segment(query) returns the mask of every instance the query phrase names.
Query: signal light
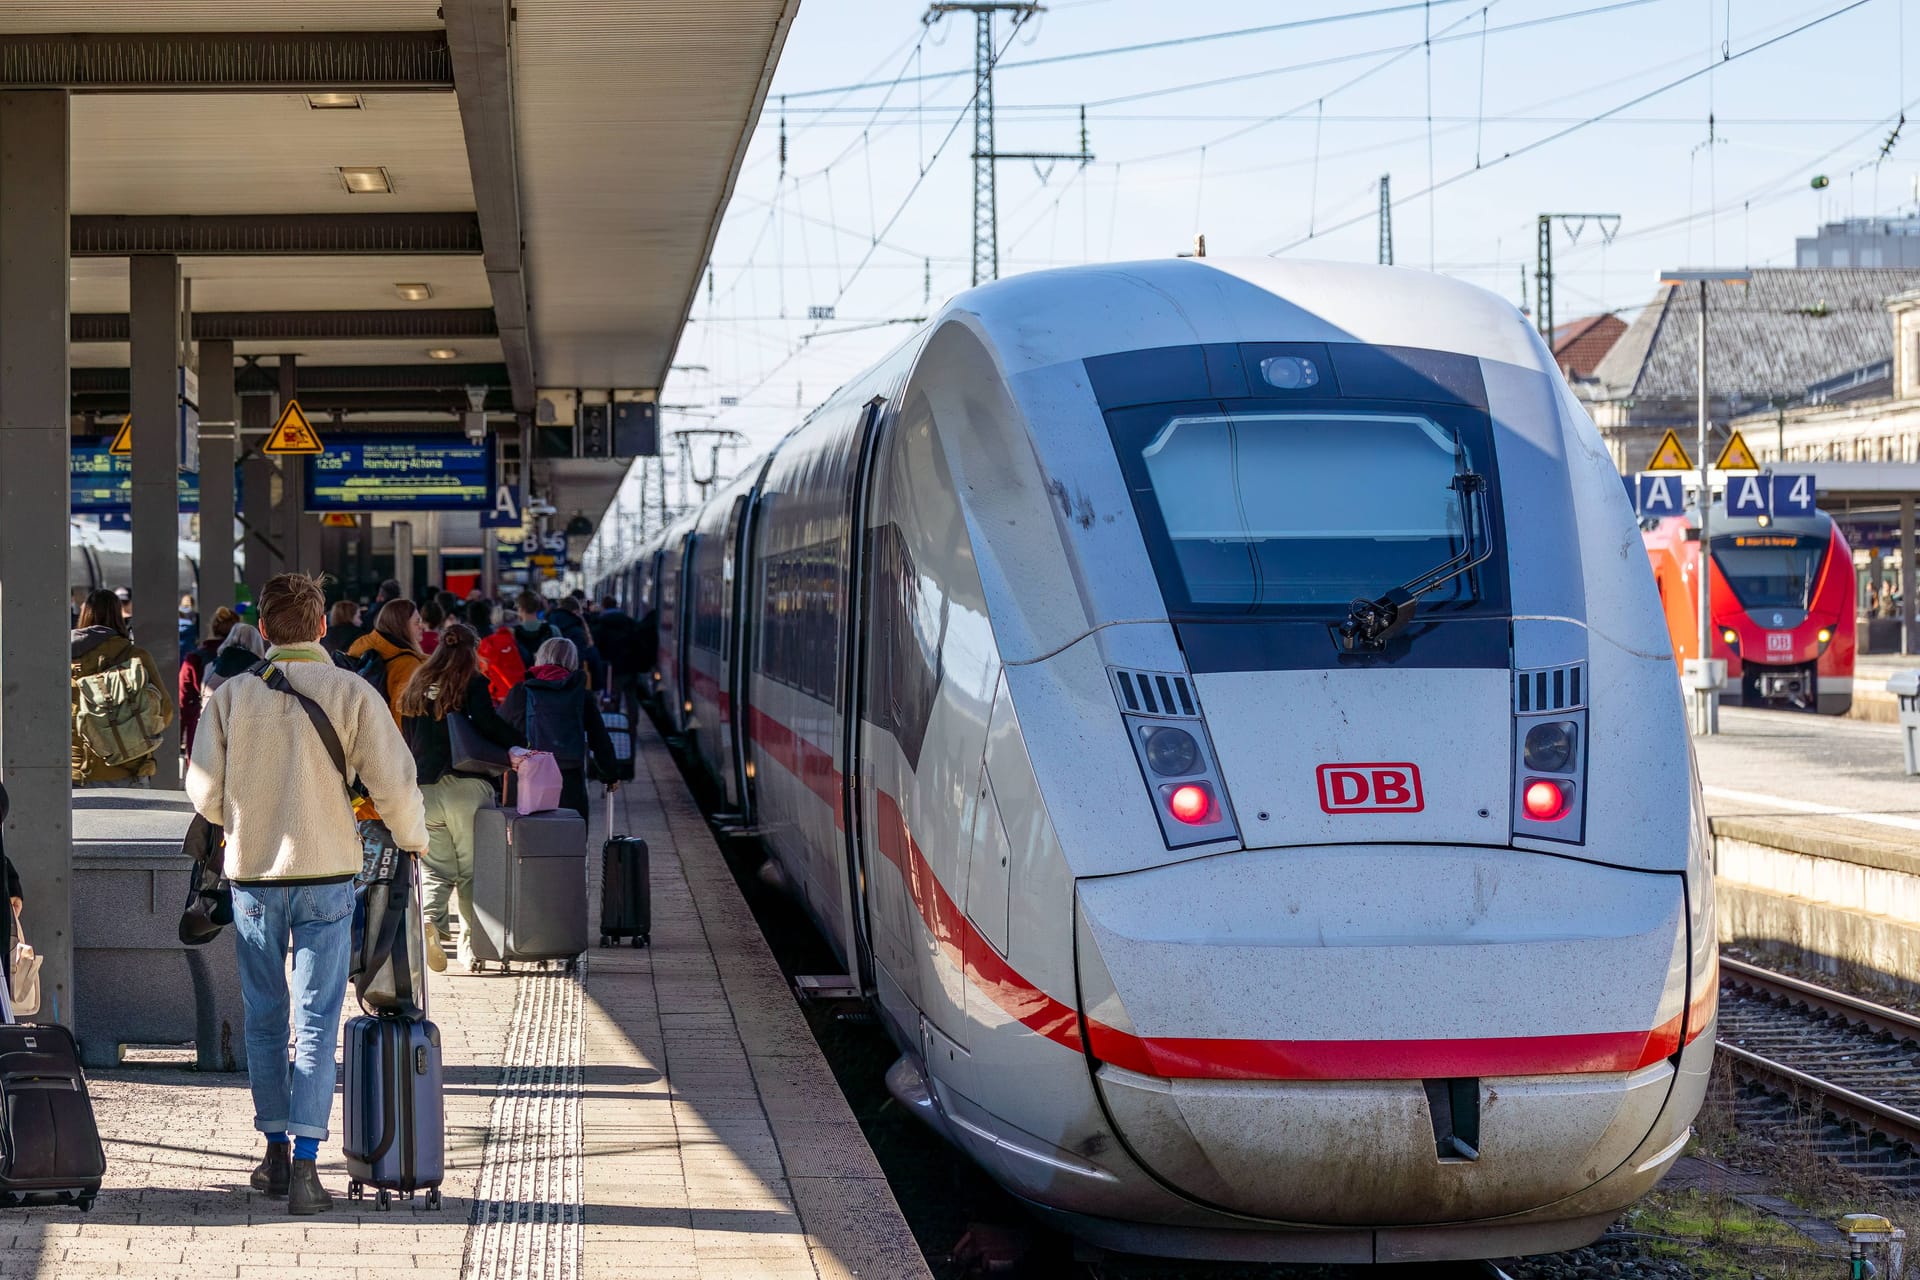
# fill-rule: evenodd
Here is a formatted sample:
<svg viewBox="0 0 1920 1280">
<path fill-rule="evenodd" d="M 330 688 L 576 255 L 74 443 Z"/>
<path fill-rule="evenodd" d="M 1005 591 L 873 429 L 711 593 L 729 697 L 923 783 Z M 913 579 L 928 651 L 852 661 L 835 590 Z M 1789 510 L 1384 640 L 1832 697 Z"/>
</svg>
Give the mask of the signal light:
<svg viewBox="0 0 1920 1280">
<path fill-rule="evenodd" d="M 1189 782 L 1174 788 L 1167 800 L 1170 813 L 1178 820 L 1189 825 L 1199 825 L 1209 821 L 1212 809 L 1211 797 L 1206 787 Z"/>
<path fill-rule="evenodd" d="M 1563 784 L 1543 779 L 1532 779 L 1526 785 L 1523 792 L 1523 807 L 1530 820 L 1545 822 L 1555 821 L 1565 816 L 1569 809 L 1569 795 Z"/>
</svg>

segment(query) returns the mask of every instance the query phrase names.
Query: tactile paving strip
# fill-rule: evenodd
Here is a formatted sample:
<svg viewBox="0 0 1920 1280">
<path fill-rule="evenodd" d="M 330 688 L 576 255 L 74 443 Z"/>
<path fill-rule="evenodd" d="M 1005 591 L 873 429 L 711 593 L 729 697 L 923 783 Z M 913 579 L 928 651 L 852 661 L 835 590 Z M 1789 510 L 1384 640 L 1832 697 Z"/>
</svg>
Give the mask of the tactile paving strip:
<svg viewBox="0 0 1920 1280">
<path fill-rule="evenodd" d="M 583 1009 L 587 962 L 583 956 L 576 972 L 537 971 L 514 977 L 519 986 L 501 1079 L 492 1107 L 461 1274 L 464 1280 L 578 1280 L 582 1269 L 583 1169 L 582 1165 Z"/>
</svg>

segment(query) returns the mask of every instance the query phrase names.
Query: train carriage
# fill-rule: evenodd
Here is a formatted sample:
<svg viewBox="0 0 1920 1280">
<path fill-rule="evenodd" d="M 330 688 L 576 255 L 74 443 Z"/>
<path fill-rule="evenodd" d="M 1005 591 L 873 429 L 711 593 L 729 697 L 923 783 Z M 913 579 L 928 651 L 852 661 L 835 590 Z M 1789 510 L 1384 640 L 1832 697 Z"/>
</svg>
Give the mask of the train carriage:
<svg viewBox="0 0 1920 1280">
<path fill-rule="evenodd" d="M 841 391 L 698 517 L 701 539 L 718 532 L 746 565 L 711 670 L 747 750 L 696 749 L 751 820 L 902 1050 L 889 1088 L 1018 1196 L 1100 1245 L 1175 1256 L 1363 1262 L 1497 1256 L 1587 1243 L 1676 1159 L 1705 1089 L 1713 1038 L 1715 953 L 1705 828 L 1665 630 L 1631 512 L 1596 434 L 1523 317 L 1489 293 L 1422 273 L 1329 265 L 1172 261 L 1034 273 L 964 293 L 888 360 Z M 674 626 L 685 633 L 697 601 L 690 574 Z M 672 605 L 661 592 L 663 686 Z"/>
<path fill-rule="evenodd" d="M 1720 698 L 1725 705 L 1772 706 L 1843 716 L 1851 709 L 1856 648 L 1853 555 L 1839 525 L 1824 511 L 1801 517 L 1732 517 L 1721 501 L 1712 508 L 1710 528 L 1712 546 L 1711 655 L 1728 663 L 1728 686 Z M 1678 662 L 1695 656 L 1698 645 L 1698 519 L 1693 513 L 1645 522 L 1643 536 Z"/>
</svg>

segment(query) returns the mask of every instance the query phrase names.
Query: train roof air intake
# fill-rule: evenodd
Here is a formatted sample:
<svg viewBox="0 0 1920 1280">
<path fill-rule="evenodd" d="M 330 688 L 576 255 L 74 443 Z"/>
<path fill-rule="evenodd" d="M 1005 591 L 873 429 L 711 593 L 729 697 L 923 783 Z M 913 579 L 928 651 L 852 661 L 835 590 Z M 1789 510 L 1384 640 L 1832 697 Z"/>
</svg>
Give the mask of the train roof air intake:
<svg viewBox="0 0 1920 1280">
<path fill-rule="evenodd" d="M 1187 676 L 1178 672 L 1157 672 L 1110 668 L 1115 689 L 1123 711 L 1135 714 L 1181 717 L 1197 717 L 1199 713 Z"/>
<path fill-rule="evenodd" d="M 1584 662 L 1570 665 L 1515 672 L 1514 693 L 1514 709 L 1517 714 L 1563 711 L 1586 706 L 1586 674 Z"/>
</svg>

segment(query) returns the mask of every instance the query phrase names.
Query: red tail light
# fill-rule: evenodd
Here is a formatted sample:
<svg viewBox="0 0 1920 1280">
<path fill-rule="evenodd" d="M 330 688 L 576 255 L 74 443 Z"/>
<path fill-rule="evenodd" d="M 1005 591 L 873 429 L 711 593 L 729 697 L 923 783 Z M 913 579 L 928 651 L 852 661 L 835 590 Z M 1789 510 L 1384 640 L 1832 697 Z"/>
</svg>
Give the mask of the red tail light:
<svg viewBox="0 0 1920 1280">
<path fill-rule="evenodd" d="M 1169 812 L 1179 821 L 1192 825 L 1202 824 L 1210 820 L 1212 809 L 1212 798 L 1207 789 L 1200 784 L 1188 783 L 1174 788 L 1168 797 Z"/>
<path fill-rule="evenodd" d="M 1565 816 L 1570 807 L 1568 790 L 1564 784 L 1542 779 L 1528 780 L 1523 792 L 1523 806 L 1528 817 L 1536 821 L 1555 821 Z"/>
</svg>

